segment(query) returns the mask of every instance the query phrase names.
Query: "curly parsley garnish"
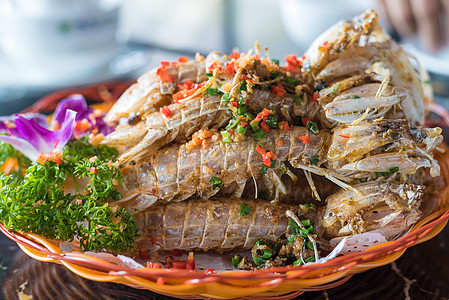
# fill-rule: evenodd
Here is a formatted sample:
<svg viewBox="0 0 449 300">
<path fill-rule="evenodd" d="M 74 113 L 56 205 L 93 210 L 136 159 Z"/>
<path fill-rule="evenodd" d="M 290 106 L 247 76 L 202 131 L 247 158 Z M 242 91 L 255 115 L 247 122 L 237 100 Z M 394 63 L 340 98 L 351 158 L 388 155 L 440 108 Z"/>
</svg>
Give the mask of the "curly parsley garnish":
<svg viewBox="0 0 449 300">
<path fill-rule="evenodd" d="M 68 241 L 79 240 L 81 251 L 101 251 L 105 249 L 118 252 L 125 251 L 131 248 L 137 236 L 137 228 L 134 218 L 123 208 L 110 207 L 107 201 L 120 199 L 121 195 L 117 191 L 115 187 L 122 179 L 120 172 L 110 163 L 118 154 L 116 149 L 104 146 L 95 147 L 87 142 L 86 138 L 79 140 L 73 140 L 68 143 L 62 155 L 62 160 L 60 165 L 53 161 L 47 161 L 43 164 L 35 163 L 26 170 L 24 178 L 16 178 L 4 175 L 0 176 L 0 221 L 9 229 L 35 233 L 50 239 Z M 71 193 L 63 190 L 69 186 L 72 180 L 77 191 Z M 89 182 L 85 187 L 77 186 L 76 182 L 83 178 Z"/>
</svg>

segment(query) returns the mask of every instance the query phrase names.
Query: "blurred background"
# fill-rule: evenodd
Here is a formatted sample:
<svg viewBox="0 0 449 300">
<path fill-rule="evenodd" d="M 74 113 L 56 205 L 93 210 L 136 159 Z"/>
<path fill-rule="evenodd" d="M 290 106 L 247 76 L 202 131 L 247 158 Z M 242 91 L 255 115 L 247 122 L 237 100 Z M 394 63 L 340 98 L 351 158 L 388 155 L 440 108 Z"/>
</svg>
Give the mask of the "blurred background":
<svg viewBox="0 0 449 300">
<path fill-rule="evenodd" d="M 379 4 L 374 0 L 353 1 L 349 0 L 337 1 L 327 0 L 319 1 L 297 0 L 188 0 L 33 0 L 0 0 L 0 116 L 19 111 L 44 95 L 59 89 L 82 86 L 102 81 L 135 78 L 163 60 L 173 60 L 180 56 L 193 56 L 197 52 L 204 54 L 214 50 L 230 53 L 234 48 L 244 52 L 253 47 L 255 40 L 263 47 L 268 45 L 271 57 L 281 59 L 292 53 L 301 55 L 314 38 L 339 19 L 351 17 L 370 7 L 375 7 Z"/>
<path fill-rule="evenodd" d="M 160 60 L 172 60 L 180 56 L 193 56 L 197 52 L 204 54 L 216 50 L 228 53 L 235 49 L 247 52 L 257 40 L 263 48 L 268 45 L 271 57 L 281 59 L 288 54 L 302 54 L 310 43 L 323 31 L 338 20 L 350 18 L 368 8 L 374 8 L 379 11 L 383 25 L 391 29 L 385 9 L 385 0 L 322 0 L 318 1 L 298 0 L 104 0 L 0 0 L 0 116 L 19 111 L 44 95 L 59 89 L 82 86 L 102 81 L 132 79 L 159 64 Z M 442 50 L 429 52 L 423 51 L 416 38 L 403 39 L 407 48 L 421 59 L 426 67 L 435 75 L 437 92 L 441 94 L 446 93 L 444 84 L 437 83 L 449 73 L 449 51 Z M 396 6 L 389 9 L 401 16 Z M 386 3 L 404 2 L 408 0 L 394 0 Z"/>
</svg>

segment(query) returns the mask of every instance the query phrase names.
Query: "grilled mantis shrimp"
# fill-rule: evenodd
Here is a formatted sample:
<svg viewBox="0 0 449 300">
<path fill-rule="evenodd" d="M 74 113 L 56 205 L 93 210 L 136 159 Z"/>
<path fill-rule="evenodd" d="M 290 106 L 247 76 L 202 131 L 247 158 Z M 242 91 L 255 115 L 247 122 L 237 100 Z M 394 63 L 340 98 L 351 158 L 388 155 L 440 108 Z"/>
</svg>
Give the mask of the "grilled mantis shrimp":
<svg viewBox="0 0 449 300">
<path fill-rule="evenodd" d="M 166 107 L 166 111 L 156 111 L 144 117 L 136 124 L 131 124 L 127 126 L 117 128 L 117 130 L 105 137 L 102 143 L 111 146 L 119 147 L 129 145 L 135 145 L 123 152 L 119 159 L 120 163 L 125 163 L 131 160 L 137 160 L 141 155 L 152 154 L 158 149 L 172 141 L 184 141 L 194 132 L 202 128 L 219 128 L 228 123 L 237 109 L 229 103 L 238 103 L 230 100 L 224 101 L 223 95 L 212 95 L 202 92 L 194 97 L 189 97 L 178 102 L 170 104 Z M 292 122 L 299 116 L 308 116 L 316 120 L 322 119 L 322 111 L 316 101 L 311 101 L 311 90 L 306 86 L 300 85 L 286 87 L 291 89 L 291 93 L 279 96 L 266 89 L 260 88 L 274 80 L 264 80 L 256 82 L 260 85 L 242 93 L 239 109 L 243 108 L 254 115 L 269 107 L 281 120 Z M 252 76 L 258 80 L 267 79 L 271 76 L 266 66 L 252 62 L 244 68 L 248 77 Z M 214 87 L 214 80 L 221 80 L 212 76 L 209 85 Z M 301 94 L 301 99 L 297 99 L 292 95 L 297 91 Z M 227 96 L 231 98 L 232 90 Z M 256 80 L 251 82 L 255 84 Z"/>
<path fill-rule="evenodd" d="M 215 52 L 211 52 L 206 59 L 200 55 L 193 61 L 167 63 L 144 74 L 132 85 L 128 88 L 109 111 L 105 118 L 108 123 L 117 123 L 120 118 L 125 117 L 131 117 L 138 114 L 147 114 L 156 111 L 161 107 L 172 102 L 171 94 L 177 89 L 177 85 L 190 81 L 194 83 L 200 83 L 207 80 L 206 71 L 207 67 L 216 60 L 227 61 L 226 55 Z M 166 80 L 167 77 L 172 80 Z"/>
<path fill-rule="evenodd" d="M 431 89 L 428 85 L 428 73 L 382 30 L 377 21 L 378 17 L 374 11 L 370 10 L 356 17 L 352 20 L 338 23 L 322 34 L 311 46 L 306 52 L 303 68 L 309 76 L 309 81 L 323 82 L 328 86 L 334 84 L 334 88 L 340 84 L 338 82 L 354 75 L 361 75 L 374 72 L 384 78 L 384 87 L 389 83 L 396 89 L 406 89 L 407 95 L 403 95 L 402 90 L 392 94 L 393 91 L 380 87 L 376 90 L 371 86 L 368 98 L 357 95 L 357 91 L 348 91 L 345 96 L 354 96 L 361 97 L 356 101 L 341 101 L 346 99 L 334 99 L 338 102 L 329 107 L 326 116 L 339 122 L 349 123 L 364 117 L 367 108 L 376 109 L 368 116 L 375 118 L 386 113 L 393 106 L 399 111 L 412 123 L 422 125 L 425 117 L 425 107 L 428 108 L 433 98 Z M 379 100 L 383 92 L 386 92 L 387 99 Z M 372 100 L 374 95 L 377 102 Z M 339 115 L 345 114 L 344 119 Z M 395 93 L 396 97 L 390 97 Z"/>
<path fill-rule="evenodd" d="M 438 163 L 431 157 L 431 152 L 441 141 L 440 129 L 422 129 L 403 121 L 380 120 L 376 122 L 347 126 L 336 130 L 333 136 L 323 130 L 314 135 L 308 128 L 295 126 L 289 131 L 271 130 L 260 144 L 253 137 L 241 136 L 241 140 L 237 142 L 225 143 L 219 138 L 214 142 L 209 143 L 207 148 L 201 147 L 188 148 L 186 144 L 170 146 L 162 149 L 155 155 L 146 156 L 136 164 L 123 167 L 124 183 L 118 188 L 123 197 L 121 202 L 130 201 L 128 205 L 142 210 L 158 201 L 181 201 L 195 195 L 207 199 L 218 193 L 225 195 L 241 196 L 248 180 L 252 178 L 255 182 L 256 193 L 268 193 L 270 199 L 277 201 L 288 193 L 281 179 L 283 173 L 293 178 L 297 177 L 287 167 L 303 169 L 313 190 L 314 185 L 309 172 L 326 177 L 341 187 L 347 189 L 352 189 L 345 181 L 350 183 L 358 182 L 360 178 L 376 178 L 400 174 L 412 174 L 422 167 L 430 167 L 433 177 L 439 174 Z M 271 166 L 267 167 L 266 157 L 271 154 Z M 379 163 L 380 156 L 386 163 Z M 383 152 L 378 156 L 376 151 Z"/>
<path fill-rule="evenodd" d="M 309 219 L 315 220 L 315 213 L 313 208 L 303 206 L 283 205 L 273 205 L 263 201 L 226 198 L 217 198 L 212 200 L 190 200 L 179 203 L 170 203 L 154 206 L 136 215 L 137 222 L 141 235 L 137 243 L 137 249 L 144 249 L 155 243 L 160 246 L 162 250 L 196 250 L 207 251 L 212 250 L 223 252 L 234 249 L 250 249 L 256 241 L 263 238 L 273 241 L 278 241 L 286 234 L 288 222 L 285 212 L 290 210 Z M 248 208 L 248 214 L 246 215 L 240 213 L 243 204 Z"/>
<path fill-rule="evenodd" d="M 347 126 L 343 125 L 337 128 L 334 132 L 332 142 L 327 153 L 328 166 L 332 169 L 349 170 L 356 172 L 366 171 L 373 172 L 387 172 L 381 175 L 387 175 L 393 171 L 405 174 L 414 174 L 419 168 L 423 167 L 430 168 L 430 174 L 434 177 L 439 175 L 439 166 L 437 161 L 433 158 L 432 153 L 443 140 L 442 129 L 438 127 L 432 128 L 422 128 L 409 123 L 404 120 L 388 120 L 386 119 L 382 120 L 367 122 L 363 122 L 357 125 Z"/>
<path fill-rule="evenodd" d="M 127 126 L 121 129 L 117 130 L 105 137 L 102 143 L 113 146 L 136 145 L 126 150 L 120 157 L 119 162 L 124 163 L 131 159 L 136 160 L 142 155 L 148 153 L 153 153 L 162 146 L 174 140 L 178 140 L 183 141 L 194 132 L 205 127 L 220 127 L 228 123 L 232 116 L 232 112 L 228 108 L 226 103 L 222 102 L 220 96 L 200 95 L 199 97 L 193 98 L 181 103 L 174 103 L 167 106 L 171 113 L 168 117 L 159 111 L 150 114 L 146 120 L 134 126 Z"/>
<path fill-rule="evenodd" d="M 387 239 L 395 236 L 409 229 L 417 220 L 421 213 L 419 209 L 424 190 L 424 186 L 405 183 L 381 182 L 383 183 L 366 183 L 360 184 L 354 187 L 362 194 L 355 193 L 350 190 L 336 193 L 327 198 L 327 204 L 324 208 L 323 224 L 326 229 L 326 233 L 330 238 L 341 236 L 356 234 L 374 230 L 383 234 Z"/>
</svg>

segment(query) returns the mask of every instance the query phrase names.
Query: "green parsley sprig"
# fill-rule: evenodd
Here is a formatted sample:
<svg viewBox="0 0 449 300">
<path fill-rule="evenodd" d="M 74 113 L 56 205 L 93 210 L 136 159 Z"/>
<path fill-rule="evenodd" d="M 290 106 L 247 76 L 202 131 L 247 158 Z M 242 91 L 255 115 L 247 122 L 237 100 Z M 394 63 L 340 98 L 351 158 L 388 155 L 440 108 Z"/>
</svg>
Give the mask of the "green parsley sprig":
<svg viewBox="0 0 449 300">
<path fill-rule="evenodd" d="M 109 147 L 102 146 L 96 147 L 88 143 L 86 139 L 69 141 L 63 153 L 61 165 L 49 160 L 42 164 L 34 163 L 26 170 L 24 179 L 4 175 L 0 176 L 0 220 L 6 228 L 10 229 L 38 234 L 50 239 L 69 241 L 78 240 L 82 251 L 100 251 L 105 250 L 121 252 L 131 248 L 137 236 L 137 226 L 132 216 L 124 209 L 109 206 L 108 201 L 120 199 L 121 195 L 117 191 L 115 187 L 122 179 L 120 172 L 109 162 L 118 155 L 117 150 Z M 69 193 L 64 190 L 66 185 L 72 178 L 79 179 L 84 178 L 89 180 L 87 186 L 74 193 Z"/>
</svg>

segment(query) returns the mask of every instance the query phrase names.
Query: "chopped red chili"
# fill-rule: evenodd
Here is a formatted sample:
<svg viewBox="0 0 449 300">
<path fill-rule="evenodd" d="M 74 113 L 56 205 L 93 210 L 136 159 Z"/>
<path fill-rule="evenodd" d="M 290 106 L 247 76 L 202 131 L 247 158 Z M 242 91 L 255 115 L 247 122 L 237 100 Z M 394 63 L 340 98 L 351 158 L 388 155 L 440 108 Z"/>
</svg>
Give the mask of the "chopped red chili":
<svg viewBox="0 0 449 300">
<path fill-rule="evenodd" d="M 310 140 L 310 138 L 306 136 L 298 136 L 299 139 L 303 141 L 304 144 L 308 144 Z"/>
<path fill-rule="evenodd" d="M 160 110 L 162 114 L 168 118 L 169 116 L 170 118 L 171 112 L 171 111 L 169 107 L 165 106 L 160 109 Z"/>
<path fill-rule="evenodd" d="M 283 84 L 279 83 L 276 85 L 271 86 L 271 89 L 272 93 L 279 97 L 282 97 L 286 92 L 286 91 L 282 85 Z"/>
</svg>

